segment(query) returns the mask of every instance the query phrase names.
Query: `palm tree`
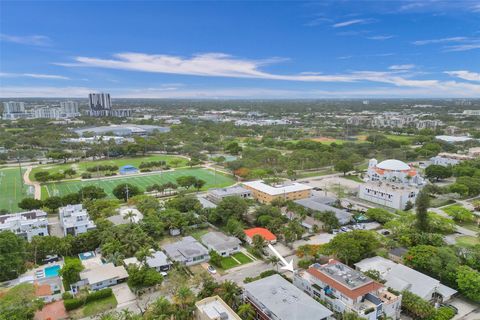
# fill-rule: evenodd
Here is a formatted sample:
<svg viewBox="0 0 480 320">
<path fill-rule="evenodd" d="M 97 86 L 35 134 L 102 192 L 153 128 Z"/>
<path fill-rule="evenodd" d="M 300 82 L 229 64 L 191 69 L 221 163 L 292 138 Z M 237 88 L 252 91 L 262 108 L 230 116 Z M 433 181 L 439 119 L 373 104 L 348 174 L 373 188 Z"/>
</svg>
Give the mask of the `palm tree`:
<svg viewBox="0 0 480 320">
<path fill-rule="evenodd" d="M 267 260 L 268 260 L 269 264 L 272 264 L 272 266 L 276 267 L 277 272 L 278 272 L 278 268 L 280 261 L 280 260 L 277 256 L 273 255 L 271 256 L 269 256 Z"/>
<path fill-rule="evenodd" d="M 226 280 L 228 281 L 223 282 L 220 287 L 221 293 L 220 295 L 223 300 L 230 306 L 234 309 L 235 309 L 239 302 L 239 296 L 241 292 L 240 288 L 235 282 Z"/>
<path fill-rule="evenodd" d="M 195 300 L 195 296 L 192 291 L 187 287 L 183 286 L 179 288 L 177 292 L 173 298 L 174 302 L 183 310 L 187 309 L 193 304 Z"/>
<path fill-rule="evenodd" d="M 239 315 L 239 317 L 245 320 L 254 320 L 256 315 L 256 313 L 254 309 L 251 304 L 246 303 L 239 306 L 237 314 Z"/>
<path fill-rule="evenodd" d="M 147 257 L 148 258 L 153 256 L 153 254 L 150 247 L 146 246 L 141 248 L 140 249 L 136 254 L 136 258 L 138 259 L 142 266 L 146 264 Z"/>
<path fill-rule="evenodd" d="M 123 219 L 128 220 L 129 220 L 131 224 L 132 223 L 134 222 L 134 219 L 137 215 L 134 211 L 130 210 L 124 215 Z"/>
</svg>

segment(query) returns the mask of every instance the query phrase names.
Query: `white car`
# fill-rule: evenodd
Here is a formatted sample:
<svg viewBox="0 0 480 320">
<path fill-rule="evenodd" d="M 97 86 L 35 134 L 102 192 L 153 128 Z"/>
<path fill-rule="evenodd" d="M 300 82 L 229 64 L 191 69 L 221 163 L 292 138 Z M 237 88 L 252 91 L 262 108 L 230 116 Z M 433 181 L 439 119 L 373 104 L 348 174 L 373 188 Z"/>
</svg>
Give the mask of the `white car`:
<svg viewBox="0 0 480 320">
<path fill-rule="evenodd" d="M 217 272 L 216 270 L 213 266 L 209 265 L 207 269 L 209 273 L 210 272 L 212 274 L 216 274 Z"/>
<path fill-rule="evenodd" d="M 168 275 L 167 272 L 160 272 L 160 273 L 164 278 Z"/>
</svg>

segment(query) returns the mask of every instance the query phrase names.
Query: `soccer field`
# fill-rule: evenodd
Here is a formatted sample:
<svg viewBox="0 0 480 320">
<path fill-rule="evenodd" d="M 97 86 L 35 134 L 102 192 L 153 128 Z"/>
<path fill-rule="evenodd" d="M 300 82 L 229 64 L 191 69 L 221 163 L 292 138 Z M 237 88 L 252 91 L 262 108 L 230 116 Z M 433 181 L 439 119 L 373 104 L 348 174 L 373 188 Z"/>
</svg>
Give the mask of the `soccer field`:
<svg viewBox="0 0 480 320">
<path fill-rule="evenodd" d="M 225 187 L 231 185 L 235 182 L 233 178 L 217 172 L 216 175 L 213 170 L 198 168 L 192 169 L 181 169 L 173 171 L 136 176 L 125 176 L 104 179 L 93 179 L 85 181 L 75 181 L 55 183 L 49 183 L 42 186 L 42 199 L 52 196 L 62 196 L 67 194 L 76 192 L 82 187 L 90 185 L 94 185 L 103 189 L 107 193 L 109 197 L 113 197 L 112 191 L 118 184 L 125 183 L 129 183 L 138 186 L 144 191 L 146 187 L 155 184 L 160 184 L 168 182 L 172 182 L 176 183 L 176 178 L 189 175 L 194 176 L 207 182 L 203 189 L 218 187 Z"/>
<path fill-rule="evenodd" d="M 72 168 L 77 171 L 77 174 L 72 177 L 79 177 L 81 173 L 85 172 L 88 167 L 94 167 L 98 165 L 116 165 L 120 167 L 126 165 L 131 165 L 138 167 L 142 162 L 157 161 L 161 160 L 166 161 L 168 165 L 172 166 L 172 160 L 178 161 L 178 167 L 185 166 L 188 160 L 182 157 L 171 155 L 149 155 L 142 157 L 137 157 L 117 158 L 108 160 L 84 161 L 76 163 L 60 164 L 51 164 L 38 166 L 33 169 L 30 174 L 30 178 L 33 182 L 35 179 L 34 174 L 40 171 L 47 171 L 51 174 L 64 172 L 64 170 Z"/>
<path fill-rule="evenodd" d="M 29 189 L 28 185 L 22 187 L 23 172 L 26 170 L 22 170 L 22 176 L 18 168 L 8 168 L 6 169 L 0 169 L 0 209 L 5 209 L 12 212 L 16 212 L 20 210 L 17 205 L 23 198 L 28 197 L 33 197 L 33 195 L 28 193 Z"/>
</svg>

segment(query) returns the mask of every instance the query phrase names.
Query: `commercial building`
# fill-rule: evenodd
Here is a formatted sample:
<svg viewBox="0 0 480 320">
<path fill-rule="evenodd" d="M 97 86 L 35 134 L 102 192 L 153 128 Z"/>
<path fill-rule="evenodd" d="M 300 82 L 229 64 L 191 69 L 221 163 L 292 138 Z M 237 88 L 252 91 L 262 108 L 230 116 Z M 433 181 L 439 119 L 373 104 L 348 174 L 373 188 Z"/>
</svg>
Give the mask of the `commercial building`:
<svg viewBox="0 0 480 320">
<path fill-rule="evenodd" d="M 0 215 L 0 231 L 10 231 L 24 238 L 29 241 L 35 236 L 44 236 L 49 235 L 48 226 L 47 213 L 41 210 L 33 210 L 24 212 L 12 214 Z"/>
<path fill-rule="evenodd" d="M 385 281 L 384 285 L 398 291 L 407 290 L 415 294 L 428 301 L 433 300 L 443 302 L 450 300 L 451 298 L 457 291 L 442 284 L 437 280 L 404 265 L 396 263 L 392 261 L 379 256 L 367 258 L 355 264 L 356 269 L 364 272 L 370 270 L 378 271 L 382 280 Z"/>
<path fill-rule="evenodd" d="M 214 297 L 209 297 L 196 302 L 195 305 L 196 308 L 195 313 L 195 320 L 243 320 L 218 296 L 212 296 Z"/>
<path fill-rule="evenodd" d="M 314 264 L 305 271 L 294 274 L 294 284 L 299 288 L 313 297 L 326 302 L 332 310 L 342 313 L 347 312 L 353 312 L 366 319 L 373 320 L 377 319 L 383 316 L 393 319 L 399 318 L 401 305 L 401 295 L 398 296 L 388 291 L 384 286 L 361 273 L 336 260 L 331 260 L 324 265 Z"/>
<path fill-rule="evenodd" d="M 250 244 L 252 244 L 254 236 L 258 235 L 262 237 L 265 241 L 271 244 L 272 244 L 276 243 L 277 239 L 277 237 L 267 229 L 258 227 L 257 228 L 253 228 L 244 230 L 245 236 L 246 236 L 245 240 Z"/>
<path fill-rule="evenodd" d="M 277 274 L 245 284 L 244 295 L 245 302 L 251 304 L 255 310 L 256 314 L 256 319 L 263 320 L 280 320 L 303 319 L 319 320 L 328 319 L 334 314 L 331 311 L 279 275 Z"/>
<path fill-rule="evenodd" d="M 91 134 L 98 136 L 112 135 L 117 136 L 129 136 L 133 135 L 144 136 L 151 134 L 155 132 L 169 132 L 171 128 L 152 125 L 123 124 L 118 125 L 102 126 L 77 129 L 73 130 L 77 135 L 82 136 L 86 133 Z"/>
<path fill-rule="evenodd" d="M 232 196 L 237 196 L 245 199 L 247 198 L 251 198 L 252 194 L 250 190 L 245 188 L 241 186 L 235 186 L 231 187 L 213 189 L 210 189 L 207 194 L 207 199 L 216 204 L 217 204 L 224 198 Z"/>
<path fill-rule="evenodd" d="M 186 236 L 188 237 L 183 237 L 180 241 L 165 245 L 162 247 L 170 259 L 175 262 L 175 261 L 188 266 L 197 264 L 208 261 L 210 257 L 206 248 L 200 244 L 197 240 L 190 236 Z"/>
<path fill-rule="evenodd" d="M 359 187 L 359 198 L 395 209 L 404 209 L 410 204 L 414 204 L 417 196 L 420 190 L 424 185 L 425 181 L 414 168 L 404 162 L 393 159 L 386 160 L 378 163 L 376 159 L 370 159 L 365 181 L 367 181 Z"/>
<path fill-rule="evenodd" d="M 201 242 L 210 250 L 216 251 L 219 255 L 224 256 L 229 256 L 240 251 L 241 247 L 240 248 L 241 241 L 237 238 L 232 236 L 228 236 L 221 232 L 211 231 L 213 232 L 209 232 L 201 237 Z"/>
<path fill-rule="evenodd" d="M 83 208 L 83 204 L 78 204 L 76 205 L 68 205 L 64 207 L 59 207 L 60 224 L 63 230 L 65 237 L 68 233 L 75 236 L 88 231 L 96 228 L 95 224 L 89 217 L 87 210 Z"/>
<path fill-rule="evenodd" d="M 262 203 L 270 203 L 274 200 L 279 198 L 286 200 L 293 200 L 304 199 L 310 197 L 311 193 L 312 187 L 302 184 L 294 182 L 292 183 L 286 184 L 270 185 L 260 180 L 255 181 L 245 182 L 244 181 L 243 185 L 246 189 L 251 190 L 253 198 Z"/>
</svg>

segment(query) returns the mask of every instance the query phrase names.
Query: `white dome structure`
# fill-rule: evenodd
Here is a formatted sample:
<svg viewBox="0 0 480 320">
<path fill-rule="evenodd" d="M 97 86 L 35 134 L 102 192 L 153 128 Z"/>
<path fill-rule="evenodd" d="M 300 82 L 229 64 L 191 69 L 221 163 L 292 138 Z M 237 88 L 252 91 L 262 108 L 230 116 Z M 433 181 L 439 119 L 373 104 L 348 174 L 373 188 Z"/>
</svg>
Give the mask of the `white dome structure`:
<svg viewBox="0 0 480 320">
<path fill-rule="evenodd" d="M 396 171 L 401 171 L 410 170 L 411 168 L 409 165 L 402 161 L 394 159 L 389 159 L 381 162 L 376 165 L 376 167 L 383 170 Z"/>
</svg>

